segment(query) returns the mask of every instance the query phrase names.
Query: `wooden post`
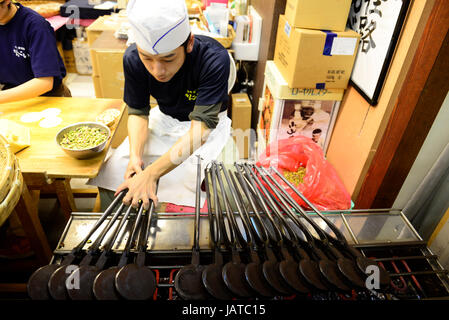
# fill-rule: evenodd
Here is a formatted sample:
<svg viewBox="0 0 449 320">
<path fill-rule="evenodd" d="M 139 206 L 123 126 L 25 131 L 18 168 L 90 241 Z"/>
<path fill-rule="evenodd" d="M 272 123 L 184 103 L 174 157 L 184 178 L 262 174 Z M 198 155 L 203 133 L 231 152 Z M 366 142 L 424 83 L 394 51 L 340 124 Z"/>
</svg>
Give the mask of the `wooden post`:
<svg viewBox="0 0 449 320">
<path fill-rule="evenodd" d="M 48 240 L 40 222 L 38 215 L 38 210 L 36 197 L 33 199 L 24 181 L 24 183 L 20 197 L 15 209 L 17 214 L 27 236 L 40 264 L 44 265 L 49 263 L 52 256 L 52 252 L 49 245 Z M 38 191 L 37 193 L 37 200 L 38 198 Z"/>
<path fill-rule="evenodd" d="M 71 213 L 77 211 L 75 202 L 71 188 L 70 183 L 70 179 L 62 178 L 57 178 L 53 183 L 55 187 L 55 191 L 61 207 L 66 218 L 69 219 L 71 215 Z"/>
</svg>

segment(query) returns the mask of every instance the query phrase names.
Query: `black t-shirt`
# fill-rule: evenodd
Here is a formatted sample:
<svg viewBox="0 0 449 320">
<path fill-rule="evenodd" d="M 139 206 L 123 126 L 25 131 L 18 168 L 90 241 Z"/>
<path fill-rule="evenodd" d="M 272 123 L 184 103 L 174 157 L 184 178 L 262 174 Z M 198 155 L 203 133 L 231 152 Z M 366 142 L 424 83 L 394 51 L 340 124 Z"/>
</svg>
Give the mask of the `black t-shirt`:
<svg viewBox="0 0 449 320">
<path fill-rule="evenodd" d="M 228 80 L 230 68 L 230 60 L 227 50 L 215 40 L 207 36 L 195 35 L 193 50 L 186 55 L 186 59 L 183 65 L 170 81 L 162 83 L 156 80 L 147 70 L 141 61 L 135 43 L 127 48 L 123 58 L 125 81 L 124 100 L 130 108 L 139 110 L 141 114 L 148 115 L 150 94 L 156 99 L 162 112 L 181 121 L 189 121 L 189 115 L 196 106 L 207 106 L 221 104 L 220 112 L 227 109 L 228 95 Z"/>
<path fill-rule="evenodd" d="M 18 10 L 13 18 L 5 25 L 0 25 L 0 83 L 5 84 L 7 89 L 20 85 L 34 78 L 54 76 L 54 81 L 53 88 L 59 86 L 66 74 L 66 70 L 61 57 L 57 49 L 55 35 L 54 31 L 49 22 L 36 12 L 17 3 Z"/>
</svg>

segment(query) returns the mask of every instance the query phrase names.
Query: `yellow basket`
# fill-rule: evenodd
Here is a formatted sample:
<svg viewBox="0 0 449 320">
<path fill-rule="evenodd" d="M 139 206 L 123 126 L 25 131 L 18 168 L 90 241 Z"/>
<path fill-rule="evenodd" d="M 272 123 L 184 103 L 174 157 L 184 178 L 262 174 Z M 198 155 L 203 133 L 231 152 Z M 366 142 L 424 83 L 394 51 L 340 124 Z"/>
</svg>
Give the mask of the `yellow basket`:
<svg viewBox="0 0 449 320">
<path fill-rule="evenodd" d="M 213 38 L 222 44 L 224 48 L 230 48 L 234 39 L 236 35 L 234 30 L 232 26 L 230 25 L 228 25 L 228 37 L 224 38 Z"/>
<path fill-rule="evenodd" d="M 212 37 L 216 40 L 221 44 L 222 44 L 224 48 L 230 48 L 234 39 L 236 35 L 236 34 L 232 26 L 228 24 L 228 36 L 226 37 Z M 199 22 L 198 20 L 197 25 L 200 29 L 204 30 L 207 30 L 207 21 L 200 7 L 199 12 Z"/>
<path fill-rule="evenodd" d="M 9 147 L 8 141 L 0 134 L 0 203 L 2 202 L 8 193 L 12 183 L 14 176 L 14 162 L 15 157 Z"/>
</svg>

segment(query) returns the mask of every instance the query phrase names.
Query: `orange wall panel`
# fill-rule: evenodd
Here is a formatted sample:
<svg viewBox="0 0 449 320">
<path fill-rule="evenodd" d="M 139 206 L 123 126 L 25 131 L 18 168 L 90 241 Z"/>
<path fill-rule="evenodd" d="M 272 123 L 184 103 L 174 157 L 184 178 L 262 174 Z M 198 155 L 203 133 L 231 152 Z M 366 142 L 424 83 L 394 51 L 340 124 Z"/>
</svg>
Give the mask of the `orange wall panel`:
<svg viewBox="0 0 449 320">
<path fill-rule="evenodd" d="M 412 2 L 394 55 L 377 106 L 373 107 L 353 88 L 349 86 L 343 99 L 327 153 L 327 159 L 335 167 L 348 191 L 354 200 L 357 196 L 383 134 L 396 101 L 400 90 L 404 82 L 412 60 L 435 0 L 420 0 Z"/>
</svg>

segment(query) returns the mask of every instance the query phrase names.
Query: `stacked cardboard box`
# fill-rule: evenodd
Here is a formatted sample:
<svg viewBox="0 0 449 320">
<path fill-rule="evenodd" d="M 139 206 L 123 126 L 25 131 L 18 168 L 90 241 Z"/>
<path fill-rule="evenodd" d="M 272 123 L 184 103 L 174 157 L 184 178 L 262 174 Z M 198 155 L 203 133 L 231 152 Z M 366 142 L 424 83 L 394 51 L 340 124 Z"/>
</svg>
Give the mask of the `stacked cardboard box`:
<svg viewBox="0 0 449 320">
<path fill-rule="evenodd" d="M 264 151 L 267 144 L 278 140 L 301 135 L 309 137 L 319 144 L 326 153 L 330 138 L 345 88 L 347 87 L 357 52 L 359 40 L 359 34 L 347 28 L 346 24 L 352 0 L 287 0 L 285 14 L 280 16 L 279 21 L 275 48 L 274 61 L 268 61 L 266 65 L 263 95 L 259 102 L 259 108 L 260 114 L 257 129 L 258 140 L 257 145 L 257 155 Z"/>
<path fill-rule="evenodd" d="M 280 16 L 277 34 L 274 61 L 290 87 L 303 88 L 330 89 L 346 89 L 356 56 L 359 40 L 359 34 L 345 27 L 351 4 L 351 0 L 287 0 L 285 15 Z"/>
<path fill-rule="evenodd" d="M 120 26 L 123 23 L 127 21 L 127 18 L 118 15 L 104 16 L 100 17 L 86 29 L 87 33 L 87 40 L 89 45 L 92 64 L 92 78 L 94 83 L 96 98 L 123 98 L 124 84 L 123 61 L 123 56 L 126 49 L 126 40 L 122 40 L 115 38 L 114 33 Z"/>
<path fill-rule="evenodd" d="M 124 85 L 123 56 L 126 49 L 126 40 L 115 39 L 113 31 L 103 31 L 90 47 L 90 51 L 92 60 L 92 76 L 94 84 L 96 96 L 98 98 L 114 98 L 123 99 Z"/>
</svg>

